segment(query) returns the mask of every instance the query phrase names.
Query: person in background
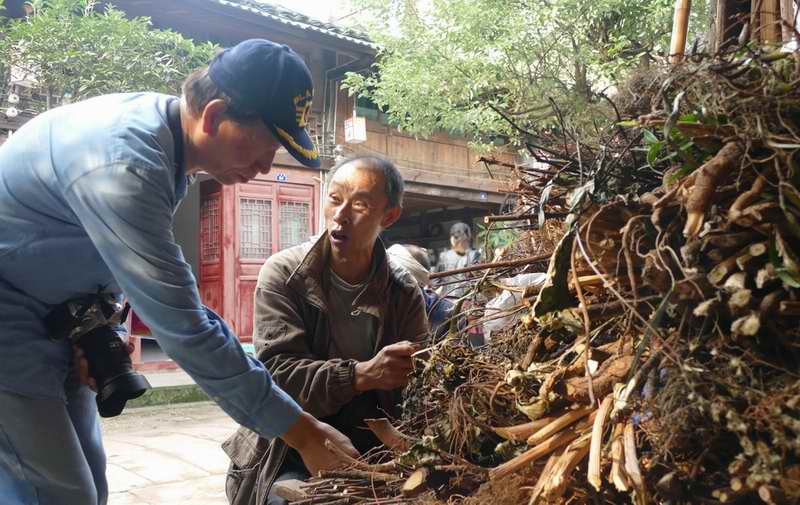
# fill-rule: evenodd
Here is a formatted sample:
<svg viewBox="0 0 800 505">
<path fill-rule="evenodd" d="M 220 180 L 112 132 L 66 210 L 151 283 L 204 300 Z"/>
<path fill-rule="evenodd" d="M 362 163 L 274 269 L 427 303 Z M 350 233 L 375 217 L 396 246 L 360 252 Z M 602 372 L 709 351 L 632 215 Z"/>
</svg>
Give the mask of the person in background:
<svg viewBox="0 0 800 505">
<path fill-rule="evenodd" d="M 472 233 L 468 224 L 461 222 L 457 222 L 450 227 L 450 238 L 451 248 L 441 254 L 435 271 L 440 272 L 464 268 L 479 263 L 481 258 L 480 251 L 472 248 Z M 440 294 L 447 298 L 457 299 L 463 297 L 469 290 L 467 283 L 469 276 L 465 274 L 458 274 L 446 278 L 446 283 L 442 282 L 439 287 Z"/>
<path fill-rule="evenodd" d="M 430 263 L 427 249 L 411 244 L 396 244 L 387 249 L 391 261 L 406 269 L 417 282 L 425 300 L 427 317 L 432 332 L 437 339 L 442 337 L 447 333 L 454 306 L 452 301 L 442 297 L 433 290 L 430 284 Z"/>
<path fill-rule="evenodd" d="M 471 266 L 480 262 L 481 258 L 480 251 L 472 248 L 472 235 L 471 228 L 466 223 L 458 222 L 451 226 L 450 233 L 451 248 L 440 255 L 437 271 L 441 272 L 459 269 Z M 467 329 L 466 336 L 471 346 L 480 347 L 485 343 L 480 325 L 476 325 L 469 314 L 473 314 L 470 308 L 475 306 L 475 299 L 463 299 L 471 292 L 470 274 L 463 273 L 453 275 L 443 278 L 437 290 L 440 295 L 457 303 L 456 299 L 463 301 L 459 308 L 467 314 L 464 318 Z"/>
</svg>

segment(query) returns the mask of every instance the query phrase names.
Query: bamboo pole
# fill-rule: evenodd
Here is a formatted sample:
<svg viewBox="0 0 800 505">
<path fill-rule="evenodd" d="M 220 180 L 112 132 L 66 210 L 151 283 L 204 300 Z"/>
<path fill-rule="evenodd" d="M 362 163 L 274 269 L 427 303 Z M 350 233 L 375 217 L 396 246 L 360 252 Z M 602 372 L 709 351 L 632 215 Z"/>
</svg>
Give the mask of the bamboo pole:
<svg viewBox="0 0 800 505">
<path fill-rule="evenodd" d="M 680 63 L 684 57 L 687 37 L 689 15 L 691 7 L 691 0 L 676 0 L 670 50 L 670 63 L 675 64 Z"/>
<path fill-rule="evenodd" d="M 764 0 L 751 0 L 750 4 L 750 15 L 749 40 L 757 42 L 761 40 L 761 7 Z"/>
<path fill-rule="evenodd" d="M 781 41 L 781 31 L 779 26 L 781 17 L 779 0 L 761 0 L 761 6 L 760 17 L 761 31 L 760 38 L 762 43 L 776 43 Z"/>
<path fill-rule="evenodd" d="M 782 38 L 784 43 L 789 43 L 795 39 L 795 31 L 797 27 L 797 10 L 794 4 L 794 0 L 781 0 L 781 17 L 782 21 L 781 26 Z"/>
</svg>

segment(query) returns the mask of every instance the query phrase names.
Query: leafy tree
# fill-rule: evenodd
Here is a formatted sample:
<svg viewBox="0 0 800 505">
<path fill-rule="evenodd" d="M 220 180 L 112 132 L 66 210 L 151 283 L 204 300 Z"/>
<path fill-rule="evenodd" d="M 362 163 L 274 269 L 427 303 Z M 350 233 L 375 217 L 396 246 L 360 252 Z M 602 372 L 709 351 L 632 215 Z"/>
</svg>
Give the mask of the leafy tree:
<svg viewBox="0 0 800 505">
<path fill-rule="evenodd" d="M 176 94 L 182 81 L 190 71 L 208 62 L 215 49 L 211 43 L 197 44 L 175 32 L 152 29 L 149 18 L 127 19 L 123 12 L 109 5 L 100 8 L 95 0 L 34 0 L 28 3 L 33 12 L 26 19 L 4 20 L 0 39 L 0 60 L 17 75 L 33 81 L 41 88 L 47 100 L 38 106 L 45 109 L 56 105 L 67 96 L 73 101 L 105 93 L 136 91 L 156 91 Z"/>
<path fill-rule="evenodd" d="M 352 92 L 369 98 L 382 107 L 391 121 L 401 128 L 416 134 L 427 135 L 438 129 L 460 132 L 484 142 L 520 138 L 521 131 L 559 126 L 559 113 L 587 123 L 609 111 L 602 93 L 636 67 L 646 65 L 652 54 L 667 51 L 672 18 L 673 0 L 433 0 L 353 0 L 367 12 L 363 27 L 381 47 L 373 72 L 366 74 L 349 74 L 344 82 Z M 691 25 L 705 27 L 701 20 Z M 695 17 L 703 15 L 702 9 L 694 13 Z"/>
</svg>

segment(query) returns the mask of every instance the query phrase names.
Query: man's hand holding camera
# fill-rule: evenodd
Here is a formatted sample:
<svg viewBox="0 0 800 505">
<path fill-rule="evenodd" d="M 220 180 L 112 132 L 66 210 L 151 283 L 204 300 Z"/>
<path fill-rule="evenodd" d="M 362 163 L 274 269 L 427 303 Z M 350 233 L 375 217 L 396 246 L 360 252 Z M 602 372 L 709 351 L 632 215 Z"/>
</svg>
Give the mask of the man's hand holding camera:
<svg viewBox="0 0 800 505">
<path fill-rule="evenodd" d="M 74 366 L 77 372 L 80 384 L 87 385 L 92 391 L 97 392 L 98 388 L 96 379 L 90 375 L 90 369 L 88 360 L 84 351 L 77 345 L 74 344 L 72 345 L 74 361 Z M 136 348 L 132 342 L 127 342 L 127 351 L 129 355 L 133 353 Z"/>
</svg>

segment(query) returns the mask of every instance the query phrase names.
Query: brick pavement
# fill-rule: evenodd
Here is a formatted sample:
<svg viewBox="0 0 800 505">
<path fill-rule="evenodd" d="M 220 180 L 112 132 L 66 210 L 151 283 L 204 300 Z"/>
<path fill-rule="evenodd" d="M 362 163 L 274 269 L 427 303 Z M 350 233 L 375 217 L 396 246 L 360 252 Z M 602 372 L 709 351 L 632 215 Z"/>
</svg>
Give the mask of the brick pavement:
<svg viewBox="0 0 800 505">
<path fill-rule="evenodd" d="M 104 442 L 108 459 L 107 473 L 110 490 L 109 505 L 166 505 L 187 503 L 193 505 L 227 505 L 224 490 L 224 478 L 229 460 L 219 446 L 236 428 L 236 424 L 213 403 L 193 403 L 128 409 L 121 416 L 103 421 Z"/>
</svg>

